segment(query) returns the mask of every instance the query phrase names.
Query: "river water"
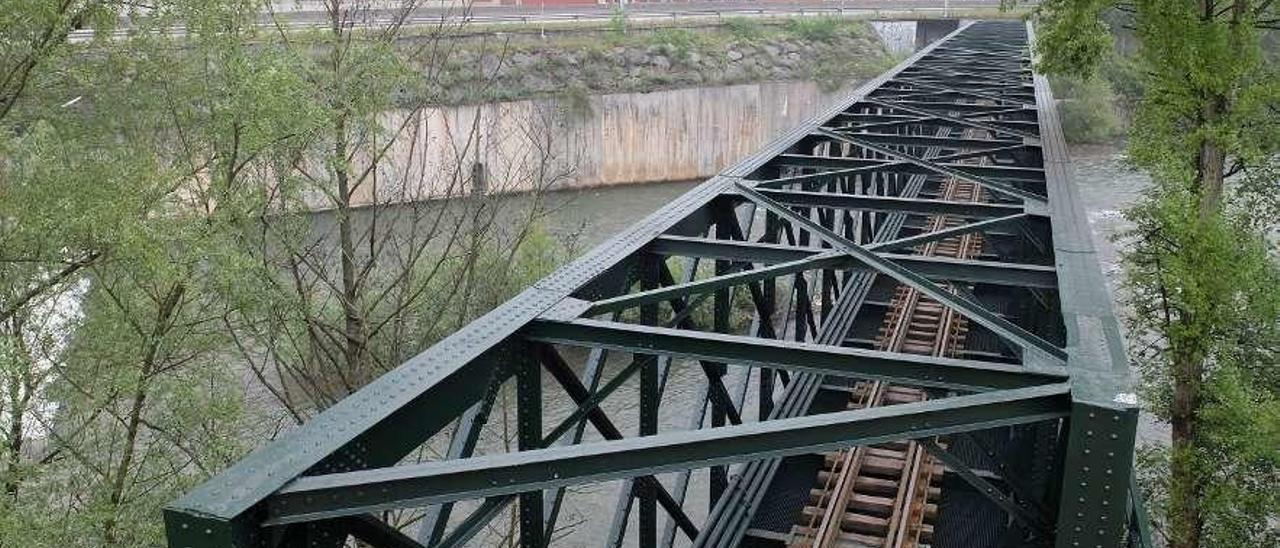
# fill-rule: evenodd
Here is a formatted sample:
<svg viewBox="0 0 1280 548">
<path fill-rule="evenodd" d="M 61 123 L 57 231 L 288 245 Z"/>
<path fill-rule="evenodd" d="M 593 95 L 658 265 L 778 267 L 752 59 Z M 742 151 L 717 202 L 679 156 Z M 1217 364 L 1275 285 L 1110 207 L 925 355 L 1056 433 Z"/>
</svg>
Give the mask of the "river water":
<svg viewBox="0 0 1280 548">
<path fill-rule="evenodd" d="M 550 234 L 582 251 L 604 241 L 696 185 L 695 181 L 606 187 L 552 193 L 546 202 L 551 210 L 543 223 Z M 1076 183 L 1081 189 L 1104 271 L 1114 290 L 1118 269 L 1113 237 L 1127 226 L 1121 211 L 1134 201 L 1148 182 L 1145 176 L 1127 167 L 1119 147 L 1095 146 L 1072 148 Z M 561 515 L 557 546 L 592 547 L 604 545 L 622 482 L 607 482 L 571 488 Z M 664 431 L 689 428 L 702 388 L 701 370 L 691 364 L 674 364 L 662 403 L 660 423 Z M 636 408 L 637 380 L 633 378 L 601 406 L 625 435 L 636 433 L 638 413 Z M 573 406 L 550 379 L 544 379 L 545 425 L 549 429 L 569 414 Z M 701 469 L 692 475 L 686 509 L 695 523 L 707 515 L 707 472 Z M 482 444 L 489 451 L 502 451 L 502 418 L 495 416 Z M 1167 430 L 1146 417 L 1138 433 L 1143 443 L 1167 439 Z M 626 359 L 610 360 L 605 379 L 610 378 L 626 365 Z M 741 373 L 733 373 L 725 383 L 736 396 L 742 383 Z M 754 397 L 746 397 L 743 417 L 755 417 Z M 674 485 L 674 474 L 660 478 L 669 489 Z M 565 356 L 573 363 L 582 363 L 583 354 Z M 586 439 L 600 439 L 588 427 Z M 635 516 L 633 511 L 629 531 L 634 531 Z M 627 545 L 634 543 L 634 536 L 627 534 Z M 660 527 L 665 523 L 660 510 Z M 677 546 L 684 545 L 677 536 Z"/>
</svg>

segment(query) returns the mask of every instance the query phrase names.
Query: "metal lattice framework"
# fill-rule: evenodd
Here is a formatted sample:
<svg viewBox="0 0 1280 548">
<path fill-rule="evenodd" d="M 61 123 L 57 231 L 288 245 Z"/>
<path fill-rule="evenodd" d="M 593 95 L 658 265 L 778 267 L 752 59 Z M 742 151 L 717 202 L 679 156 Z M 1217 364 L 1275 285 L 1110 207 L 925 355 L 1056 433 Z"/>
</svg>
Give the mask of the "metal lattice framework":
<svg viewBox="0 0 1280 548">
<path fill-rule="evenodd" d="M 1142 515 L 1130 499 L 1132 454 L 1137 416 L 1120 335 L 1069 166 L 1048 83 L 1031 69 L 1030 25 L 987 21 L 966 26 L 857 90 L 839 104 L 687 193 L 624 232 L 174 502 L 164 513 L 170 547 L 342 546 L 351 536 L 378 547 L 459 546 L 515 501 L 522 547 L 544 546 L 555 527 L 569 485 L 624 479 L 612 530 L 617 544 L 629 526 L 640 547 L 669 546 L 680 536 L 703 548 L 769 541 L 758 525 L 773 508 L 796 456 L 894 440 L 917 440 L 959 480 L 946 489 L 974 493 L 1000 540 L 985 543 L 939 524 L 934 546 L 1141 546 Z M 947 357 L 884 350 L 872 343 L 893 291 L 908 288 L 966 321 L 966 347 Z M 687 429 L 659 432 L 658 413 L 673 369 L 699 367 L 702 386 Z M 518 452 L 473 456 L 496 397 L 506 383 L 515 384 Z M 922 389 L 930 398 L 916 403 L 856 409 L 831 404 L 832 395 L 866 379 Z M 637 434 L 627 437 L 598 403 L 638 376 Z M 707 469 L 711 503 L 707 519 L 695 521 L 684 505 L 694 471 Z M 949 258 L 920 253 L 927 246 L 971 234 L 982 236 L 977 257 Z M 544 384 L 551 383 L 578 407 L 558 423 L 544 422 Z M 405 457 L 437 435 L 451 436 L 446 459 L 405 464 Z M 407 532 L 381 519 L 393 509 L 421 509 L 422 518 Z M 938 189 L 957 180 L 973 187 L 975 199 L 950 200 Z M 960 439 L 982 440 L 986 457 L 961 452 Z M 609 354 L 631 358 L 613 377 L 605 366 Z M 467 516 L 454 515 L 454 502 L 484 500 Z M 921 221 L 932 215 L 959 220 L 939 229 Z M 954 502 L 942 512 L 963 512 L 964 505 Z"/>
</svg>

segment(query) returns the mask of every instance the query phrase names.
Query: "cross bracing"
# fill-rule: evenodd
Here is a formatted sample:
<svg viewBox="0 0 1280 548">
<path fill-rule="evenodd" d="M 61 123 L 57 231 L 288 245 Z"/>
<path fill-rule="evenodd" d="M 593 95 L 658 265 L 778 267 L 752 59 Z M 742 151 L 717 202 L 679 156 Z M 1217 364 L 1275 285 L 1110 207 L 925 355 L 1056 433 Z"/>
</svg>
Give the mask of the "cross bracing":
<svg viewBox="0 0 1280 548">
<path fill-rule="evenodd" d="M 177 500 L 164 512 L 170 547 L 344 546 L 351 538 L 379 548 L 477 544 L 491 521 L 512 511 L 523 548 L 553 545 L 570 487 L 591 482 L 620 481 L 615 509 L 589 517 L 609 523 L 607 544 L 722 546 L 1144 546 L 1144 518 L 1129 493 L 1136 412 L 1121 340 L 1070 169 L 1048 84 L 1032 70 L 1031 27 L 986 21 L 966 26 L 856 90 L 839 103 L 683 196 Z M 503 390 L 515 390 L 515 448 L 486 452 L 478 441 Z M 699 381 L 686 429 L 659 429 L 659 415 L 682 368 Z M 636 397 L 637 431 L 624 433 L 618 415 L 600 404 L 625 391 Z M 550 416 L 544 403 L 552 396 L 572 402 L 568 416 Z M 441 458 L 411 459 L 423 445 L 443 438 Z M 705 488 L 710 505 L 694 509 L 689 492 Z M 868 471 L 887 462 L 901 476 L 872 477 Z M 863 493 L 861 484 L 888 489 L 879 495 Z M 608 367 L 610 356 L 626 358 L 622 368 Z"/>
</svg>

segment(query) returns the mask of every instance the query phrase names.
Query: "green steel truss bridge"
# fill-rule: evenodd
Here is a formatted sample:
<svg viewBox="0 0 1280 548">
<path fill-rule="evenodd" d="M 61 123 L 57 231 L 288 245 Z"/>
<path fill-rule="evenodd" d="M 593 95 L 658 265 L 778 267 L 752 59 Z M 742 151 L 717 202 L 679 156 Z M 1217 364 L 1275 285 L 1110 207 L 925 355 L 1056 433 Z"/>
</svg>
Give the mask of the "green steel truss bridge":
<svg viewBox="0 0 1280 548">
<path fill-rule="evenodd" d="M 165 523 L 170 547 L 336 547 L 354 544 L 387 548 L 481 544 L 480 534 L 498 516 L 515 516 L 520 547 L 551 543 L 570 486 L 607 481 L 622 483 L 616 506 L 588 516 L 611 525 L 609 545 L 725 547 L 752 546 L 1116 547 L 1149 545 L 1143 510 L 1130 494 L 1137 410 L 1120 333 L 1071 171 L 1048 82 L 1032 69 L 1032 27 L 1013 22 L 980 22 L 963 27 L 860 88 L 825 112 L 719 174 L 294 430 L 261 448 L 165 508 Z M 516 449 L 479 455 L 478 441 L 502 390 L 514 392 Z M 621 391 L 638 391 L 636 432 L 624 432 L 599 403 Z M 431 440 L 445 440 L 446 457 L 426 463 L 406 458 Z M 664 410 L 664 392 L 697 390 L 693 409 Z M 577 404 L 567 417 L 551 418 L 543 403 L 551 395 Z M 659 429 L 659 413 L 689 413 L 686 427 Z M 673 387 L 680 367 L 695 372 L 696 387 Z M 386 521 L 391 515 L 416 518 L 399 528 Z"/>
</svg>

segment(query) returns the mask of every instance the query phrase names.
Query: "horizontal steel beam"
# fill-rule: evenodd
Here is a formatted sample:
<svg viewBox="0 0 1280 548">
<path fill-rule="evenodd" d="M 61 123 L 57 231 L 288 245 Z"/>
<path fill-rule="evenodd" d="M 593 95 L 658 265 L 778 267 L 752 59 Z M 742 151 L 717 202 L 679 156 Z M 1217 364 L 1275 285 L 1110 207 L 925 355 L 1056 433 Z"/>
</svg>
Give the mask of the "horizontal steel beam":
<svg viewBox="0 0 1280 548">
<path fill-rule="evenodd" d="M 822 268 L 852 269 L 865 267 L 862 263 L 846 254 L 821 248 L 805 248 L 776 244 L 675 236 L 663 236 L 655 240 L 649 247 L 650 252 L 663 255 L 770 264 L 774 266 L 701 280 L 695 282 L 624 295 L 594 303 L 585 315 L 589 316 L 663 300 L 673 295 L 698 293 L 792 273 Z M 1051 266 L 959 259 L 945 257 L 886 253 L 877 254 L 931 279 L 1046 289 L 1057 289 L 1056 269 Z M 870 250 L 884 249 L 895 241 L 865 246 Z"/>
<path fill-rule="evenodd" d="M 1027 108 L 1020 105 L 995 105 L 946 101 L 940 101 L 896 100 L 884 97 L 878 97 L 882 100 L 900 105 L 933 111 L 969 114 L 1004 114 L 1013 112 L 1020 113 L 1034 113 L 1034 106 Z"/>
<path fill-rule="evenodd" d="M 927 116 L 950 122 L 957 125 L 986 130 L 996 134 L 1011 135 L 1031 139 L 1035 142 L 1039 143 L 1039 137 L 1033 133 L 1012 129 L 991 123 L 976 121 L 962 117 L 946 115 L 946 114 L 895 103 L 890 101 L 882 101 L 868 98 L 864 103 L 870 105 L 897 110 L 908 113 L 923 116 Z"/>
<path fill-rule="evenodd" d="M 1042 289 L 1057 289 L 1056 269 L 1051 266 L 1033 265 L 949 258 L 937 256 L 927 256 L 885 253 L 878 255 L 930 279 Z"/>
<path fill-rule="evenodd" d="M 935 174 L 948 176 L 960 180 L 968 181 L 1004 195 L 1020 198 L 1026 201 L 1045 202 L 1046 198 L 1041 195 L 1002 181 L 991 180 L 991 176 L 979 174 L 980 170 L 1001 169 L 1012 170 L 1016 168 L 989 168 L 964 164 L 945 164 L 922 158 L 891 148 L 867 142 L 858 138 L 857 134 L 836 132 L 820 128 L 816 134 L 843 142 L 902 161 L 908 162 Z M 1039 180 L 1043 181 L 1043 171 L 1038 169 L 1030 169 L 1039 176 Z M 1001 176 L 1002 180 L 1015 177 Z"/>
<path fill-rule="evenodd" d="M 1061 367 L 1031 368 L 1015 365 L 917 355 L 716 333 L 593 320 L 556 321 L 539 320 L 526 327 L 522 333 L 526 338 L 541 342 L 603 348 L 634 353 L 668 355 L 698 360 L 769 367 L 865 379 L 878 379 L 902 384 L 972 391 L 1022 387 L 1063 381 L 1067 371 Z"/>
<path fill-rule="evenodd" d="M 881 243 L 867 244 L 867 248 L 873 250 L 899 249 L 912 247 L 918 245 L 974 232 L 981 232 L 988 235 L 992 234 L 994 229 L 1000 228 L 1007 224 L 1021 222 L 1028 218 L 1028 214 L 1016 214 L 1008 216 L 991 219 L 934 231 L 922 232 L 913 236 L 904 237 Z"/>
<path fill-rule="evenodd" d="M 947 170 L 953 170 L 966 177 L 985 177 L 1013 181 L 1040 182 L 1044 180 L 1043 170 L 1036 168 L 1009 166 L 984 166 L 978 165 L 934 162 L 929 167 L 906 161 L 882 160 L 850 157 L 819 156 L 796 154 L 785 154 L 777 157 L 773 164 L 783 166 L 809 168 L 832 168 L 844 170 L 860 170 L 857 172 L 883 172 L 913 174 L 948 174 Z M 870 134 L 861 133 L 834 133 L 838 135 L 861 138 Z M 964 150 L 970 147 L 955 146 L 949 147 L 937 145 L 947 149 Z M 825 129 L 817 133 L 825 136 Z M 836 128 L 842 132 L 847 128 Z"/>
<path fill-rule="evenodd" d="M 988 139 L 949 137 L 939 137 L 928 135 L 909 135 L 870 133 L 855 133 L 858 137 L 871 142 L 890 145 L 913 146 L 937 146 L 943 149 L 990 149 L 1013 146 L 1039 147 L 1022 139 Z M 854 127 L 835 127 L 830 129 L 839 131 L 860 130 L 860 128 Z"/>
<path fill-rule="evenodd" d="M 1035 113 L 1035 106 L 1034 94 L 1029 90 L 1025 93 L 1016 91 L 1011 94 L 1005 94 L 1004 90 L 1022 88 L 1017 85 L 1012 86 L 1000 80 L 1007 78 L 1007 73 L 994 75 L 998 79 L 993 82 L 993 87 L 1002 88 L 999 92 L 991 93 L 981 89 L 960 89 L 956 86 L 926 82 L 923 78 L 911 80 L 900 76 L 890 82 L 894 84 L 904 84 L 917 88 L 931 89 L 935 91 L 953 94 L 992 101 L 999 103 L 1018 103 L 1013 105 L 1003 104 L 989 106 L 993 108 L 1006 108 L 1010 106 L 1024 107 L 1028 112 Z M 935 70 L 929 75 L 936 75 L 940 73 Z M 961 73 L 951 72 L 952 75 Z"/>
<path fill-rule="evenodd" d="M 836 169 L 817 172 L 756 181 L 757 188 L 780 188 L 797 185 L 803 189 L 810 189 L 819 188 L 823 185 L 839 178 L 883 172 L 897 166 L 906 166 L 906 162 L 885 163 L 867 167 L 859 167 L 844 169 Z"/>
<path fill-rule="evenodd" d="M 824 451 L 910 438 L 919 438 L 1055 419 L 1067 415 L 1070 387 L 1064 383 L 889 406 L 753 423 L 705 430 L 685 431 L 613 441 L 334 474 L 299 477 L 267 499 L 268 524 L 275 525 L 523 492 L 765 458 Z"/>
<path fill-rule="evenodd" d="M 710 278 L 621 295 L 616 297 L 595 301 L 583 316 L 594 316 L 647 304 L 657 303 L 694 294 L 706 293 L 714 290 L 787 275 L 820 268 L 840 268 L 850 263 L 847 257 L 839 253 L 807 254 L 789 262 L 717 276 Z M 730 240 L 717 240 L 725 242 Z"/>
<path fill-rule="evenodd" d="M 798 191 L 760 189 L 757 191 L 772 199 L 787 205 L 882 211 L 896 211 L 932 215 L 955 215 L 965 217 L 1002 217 L 1026 212 L 1021 204 L 978 203 L 901 197 Z"/>
</svg>

